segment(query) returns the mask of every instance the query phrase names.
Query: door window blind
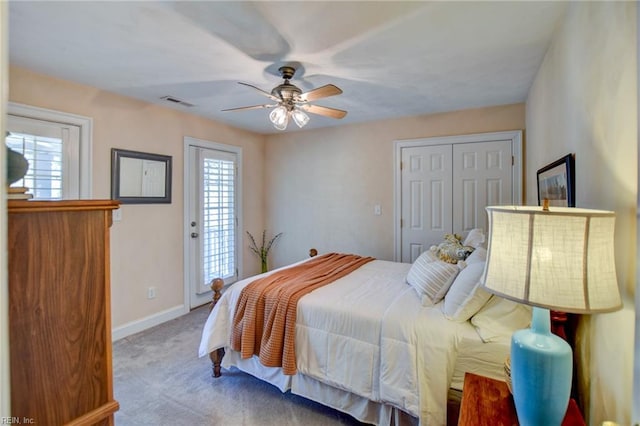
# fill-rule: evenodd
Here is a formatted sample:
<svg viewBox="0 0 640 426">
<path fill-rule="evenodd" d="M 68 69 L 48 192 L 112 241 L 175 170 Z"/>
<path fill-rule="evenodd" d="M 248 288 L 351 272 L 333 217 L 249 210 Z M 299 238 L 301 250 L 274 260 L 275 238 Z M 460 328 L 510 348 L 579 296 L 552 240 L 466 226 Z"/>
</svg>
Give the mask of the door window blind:
<svg viewBox="0 0 640 426">
<path fill-rule="evenodd" d="M 204 236 L 201 240 L 203 244 L 203 261 L 204 283 L 209 283 L 213 278 L 220 277 L 224 279 L 235 276 L 236 272 L 236 215 L 235 190 L 236 168 L 235 161 L 204 157 L 202 166 L 203 183 L 202 221 Z"/>
</svg>

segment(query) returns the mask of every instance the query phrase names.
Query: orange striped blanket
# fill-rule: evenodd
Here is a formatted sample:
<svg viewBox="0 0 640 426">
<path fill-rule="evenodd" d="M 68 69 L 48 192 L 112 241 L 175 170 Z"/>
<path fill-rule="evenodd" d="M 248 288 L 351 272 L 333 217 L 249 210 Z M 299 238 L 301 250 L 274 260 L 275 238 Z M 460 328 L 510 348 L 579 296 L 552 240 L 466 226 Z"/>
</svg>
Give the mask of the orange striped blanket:
<svg viewBox="0 0 640 426">
<path fill-rule="evenodd" d="M 237 304 L 233 320 L 233 332 L 231 338 L 231 348 L 241 353 L 242 358 L 248 358 L 257 354 L 261 363 L 269 367 L 282 367 L 284 375 L 293 375 L 297 372 L 294 340 L 298 301 L 305 295 L 312 291 L 348 274 L 363 265 L 375 259 L 347 254 L 329 253 L 295 266 L 275 272 L 271 275 L 254 280 L 242 290 Z"/>
</svg>

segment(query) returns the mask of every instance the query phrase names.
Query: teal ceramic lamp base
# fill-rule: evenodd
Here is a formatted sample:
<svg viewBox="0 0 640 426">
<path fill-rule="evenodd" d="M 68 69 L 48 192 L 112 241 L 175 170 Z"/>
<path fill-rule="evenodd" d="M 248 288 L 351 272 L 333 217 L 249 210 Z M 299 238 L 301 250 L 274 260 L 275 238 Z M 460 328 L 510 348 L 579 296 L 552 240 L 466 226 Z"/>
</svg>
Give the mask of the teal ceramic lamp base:
<svg viewBox="0 0 640 426">
<path fill-rule="evenodd" d="M 549 426 L 560 426 L 566 413 L 570 395 L 573 363 L 571 347 L 566 341 L 550 332 L 550 314 L 548 309 L 534 307 L 531 328 L 517 331 L 512 335 L 511 350 L 511 375 L 514 401 L 519 422 L 522 426 L 542 425 Z"/>
</svg>

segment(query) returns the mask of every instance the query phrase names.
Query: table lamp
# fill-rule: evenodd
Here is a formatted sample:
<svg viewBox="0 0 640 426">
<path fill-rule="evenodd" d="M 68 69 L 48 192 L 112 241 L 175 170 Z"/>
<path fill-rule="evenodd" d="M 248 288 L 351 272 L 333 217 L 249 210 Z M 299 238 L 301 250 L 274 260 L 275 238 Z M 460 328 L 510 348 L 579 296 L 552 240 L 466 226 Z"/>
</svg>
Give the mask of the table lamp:
<svg viewBox="0 0 640 426">
<path fill-rule="evenodd" d="M 535 425 L 560 425 L 565 415 L 570 397 L 573 363 L 572 350 L 568 343 L 550 332 L 550 309 L 573 313 L 597 313 L 614 311 L 622 307 L 617 282 L 614 258 L 614 234 L 615 212 L 561 207 L 492 206 L 486 208 L 489 220 L 488 254 L 482 284 L 487 291 L 510 300 L 533 306 L 530 329 L 519 330 L 512 334 L 510 356 L 513 397 L 519 422 L 522 426 Z"/>
</svg>

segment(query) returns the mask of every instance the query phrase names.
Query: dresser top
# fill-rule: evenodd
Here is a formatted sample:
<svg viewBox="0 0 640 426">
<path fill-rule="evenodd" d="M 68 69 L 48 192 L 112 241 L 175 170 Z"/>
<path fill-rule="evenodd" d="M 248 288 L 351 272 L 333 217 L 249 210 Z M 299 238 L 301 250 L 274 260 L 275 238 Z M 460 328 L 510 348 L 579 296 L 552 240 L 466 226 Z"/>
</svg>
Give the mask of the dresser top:
<svg viewBox="0 0 640 426">
<path fill-rule="evenodd" d="M 119 201 L 113 200 L 71 200 L 49 201 L 17 200 L 8 200 L 7 205 L 8 213 L 38 212 L 59 211 L 78 211 L 101 210 L 113 210 L 118 209 L 120 205 Z"/>
</svg>

